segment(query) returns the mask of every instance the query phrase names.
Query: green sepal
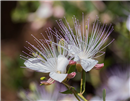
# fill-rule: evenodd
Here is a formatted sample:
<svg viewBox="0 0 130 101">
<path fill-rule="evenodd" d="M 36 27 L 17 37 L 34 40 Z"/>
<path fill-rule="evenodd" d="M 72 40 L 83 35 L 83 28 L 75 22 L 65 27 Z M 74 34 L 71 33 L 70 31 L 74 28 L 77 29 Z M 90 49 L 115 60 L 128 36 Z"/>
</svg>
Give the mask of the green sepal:
<svg viewBox="0 0 130 101">
<path fill-rule="evenodd" d="M 106 95 L 106 91 L 107 90 L 103 89 L 103 101 L 105 101 Z"/>
<path fill-rule="evenodd" d="M 45 80 L 47 78 L 45 77 L 41 77 L 40 80 Z"/>
<path fill-rule="evenodd" d="M 76 65 L 71 65 L 68 70 L 67 72 L 68 74 L 74 72 L 76 68 Z"/>
</svg>

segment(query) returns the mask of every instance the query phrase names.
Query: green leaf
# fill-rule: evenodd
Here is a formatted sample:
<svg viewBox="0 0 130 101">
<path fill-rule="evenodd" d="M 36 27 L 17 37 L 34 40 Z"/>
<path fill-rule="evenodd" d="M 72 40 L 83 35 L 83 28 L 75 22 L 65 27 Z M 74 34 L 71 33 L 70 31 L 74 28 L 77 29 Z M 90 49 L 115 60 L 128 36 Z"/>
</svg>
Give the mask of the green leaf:
<svg viewBox="0 0 130 101">
<path fill-rule="evenodd" d="M 104 88 L 103 90 L 103 101 L 105 101 L 106 94 L 106 90 Z"/>
<path fill-rule="evenodd" d="M 66 94 L 72 94 L 72 91 L 68 89 L 68 90 L 61 92 L 59 93 Z"/>
<path fill-rule="evenodd" d="M 71 65 L 69 68 L 67 73 L 69 74 L 70 73 L 74 72 L 76 68 L 76 65 Z"/>
</svg>

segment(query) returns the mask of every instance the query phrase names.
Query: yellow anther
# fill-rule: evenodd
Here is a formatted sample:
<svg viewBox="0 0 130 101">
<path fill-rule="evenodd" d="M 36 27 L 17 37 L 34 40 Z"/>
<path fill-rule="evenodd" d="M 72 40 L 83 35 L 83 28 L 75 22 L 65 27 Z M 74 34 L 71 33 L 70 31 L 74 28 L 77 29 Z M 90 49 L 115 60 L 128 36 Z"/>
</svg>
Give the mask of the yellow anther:
<svg viewBox="0 0 130 101">
<path fill-rule="evenodd" d="M 59 71 L 56 72 L 59 74 L 61 74 L 61 72 Z"/>
<path fill-rule="evenodd" d="M 45 80 L 46 78 L 45 77 L 41 77 L 40 80 Z"/>
</svg>

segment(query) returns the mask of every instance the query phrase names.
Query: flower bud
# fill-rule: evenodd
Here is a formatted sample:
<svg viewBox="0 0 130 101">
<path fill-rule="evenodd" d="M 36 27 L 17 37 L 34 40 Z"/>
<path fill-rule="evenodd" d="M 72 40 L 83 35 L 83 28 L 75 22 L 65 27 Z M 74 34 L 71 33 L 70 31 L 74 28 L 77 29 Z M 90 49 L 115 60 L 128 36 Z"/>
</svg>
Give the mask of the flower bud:
<svg viewBox="0 0 130 101">
<path fill-rule="evenodd" d="M 67 78 L 69 78 L 70 79 L 75 77 L 76 76 L 76 72 L 73 72 L 69 74 L 68 73 Z"/>
<path fill-rule="evenodd" d="M 103 67 L 104 67 L 104 63 L 100 64 L 96 64 L 94 68 L 95 69 L 99 70 L 100 69 Z"/>
<path fill-rule="evenodd" d="M 81 64 L 76 64 L 76 68 L 78 72 L 81 72 L 82 71 L 82 67 Z"/>
<path fill-rule="evenodd" d="M 75 61 L 71 60 L 69 61 L 69 65 L 75 65 L 77 63 Z"/>
</svg>

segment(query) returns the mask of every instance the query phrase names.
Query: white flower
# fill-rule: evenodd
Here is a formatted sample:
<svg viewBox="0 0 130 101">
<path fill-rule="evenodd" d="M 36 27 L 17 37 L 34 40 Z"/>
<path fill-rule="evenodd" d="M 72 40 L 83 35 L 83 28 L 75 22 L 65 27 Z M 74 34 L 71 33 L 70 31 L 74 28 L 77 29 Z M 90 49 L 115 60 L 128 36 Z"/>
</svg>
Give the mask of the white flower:
<svg viewBox="0 0 130 101">
<path fill-rule="evenodd" d="M 26 57 L 22 55 L 20 56 L 27 61 L 24 62 L 24 64 L 25 66 L 30 69 L 38 71 L 38 72 L 49 73 L 49 75 L 51 78 L 46 82 L 42 82 L 44 85 L 44 83 L 46 84 L 50 84 L 54 82 L 54 80 L 61 82 L 66 79 L 67 75 L 69 78 L 71 74 L 66 74 L 66 70 L 67 66 L 69 63 L 69 61 L 71 58 L 68 59 L 67 51 L 63 48 L 61 48 L 59 45 L 58 48 L 63 49 L 61 50 L 63 51 L 58 51 L 57 47 L 55 46 L 57 45 L 54 45 L 53 39 L 51 35 L 47 37 L 50 39 L 48 40 L 46 40 L 43 35 L 43 38 L 45 39 L 39 39 L 39 40 L 35 37 L 32 35 L 34 37 L 34 41 L 36 41 L 37 45 L 37 47 L 36 47 L 27 41 L 27 42 L 31 47 L 32 48 L 28 47 L 29 48 L 25 47 L 25 48 L 30 51 L 30 54 L 27 53 L 23 51 L 23 53 L 27 54 L 30 57 Z M 75 77 L 73 76 L 74 74 L 72 73 L 72 77 Z M 46 44 L 48 45 L 45 45 Z"/>
<path fill-rule="evenodd" d="M 111 43 L 113 42 L 113 40 L 107 45 L 103 47 L 102 47 L 113 30 L 113 28 L 111 28 L 111 24 L 108 29 L 106 27 L 108 26 L 103 24 L 103 26 L 102 27 L 98 20 L 97 20 L 94 22 L 91 34 L 89 32 L 89 18 L 86 23 L 85 21 L 86 24 L 84 24 L 84 14 L 83 17 L 82 30 L 78 20 L 74 17 L 73 19 L 75 30 L 74 32 L 65 18 L 67 25 L 66 27 L 65 25 L 61 19 L 60 18 L 59 23 L 57 20 L 58 26 L 59 24 L 60 29 L 59 31 L 55 29 L 55 33 L 51 28 L 49 28 L 50 32 L 51 32 L 60 39 L 60 38 L 64 38 L 68 44 L 69 55 L 75 57 L 74 60 L 75 61 L 78 63 L 80 63 L 82 67 L 86 72 L 91 70 L 98 62 L 98 61 L 94 59 L 106 53 L 101 51 Z M 97 56 L 96 55 L 97 53 L 103 53 Z"/>
</svg>

